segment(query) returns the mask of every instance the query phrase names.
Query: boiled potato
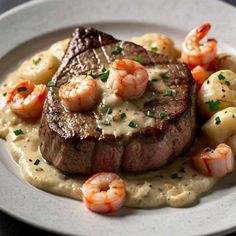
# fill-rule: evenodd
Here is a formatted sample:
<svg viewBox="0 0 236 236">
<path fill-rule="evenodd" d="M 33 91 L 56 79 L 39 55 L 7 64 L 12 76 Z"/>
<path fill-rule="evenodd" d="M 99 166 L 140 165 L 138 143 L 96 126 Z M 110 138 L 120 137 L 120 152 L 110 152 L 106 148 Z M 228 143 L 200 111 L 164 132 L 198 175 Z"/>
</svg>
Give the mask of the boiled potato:
<svg viewBox="0 0 236 236">
<path fill-rule="evenodd" d="M 236 135 L 236 107 L 229 107 L 227 108 L 222 110 L 216 113 L 202 126 L 202 130 L 205 135 L 208 139 L 208 140 L 214 147 L 221 143 L 225 143 L 231 146 L 232 148 L 236 146 L 235 141 L 236 143 L 235 133 Z"/>
<path fill-rule="evenodd" d="M 55 73 L 59 65 L 59 61 L 57 58 L 47 51 L 43 51 L 34 55 L 33 57 L 23 63 L 20 67 L 18 73 L 19 73 L 19 77 L 24 80 L 29 80 L 33 82 L 35 84 L 47 84 Z"/>
<path fill-rule="evenodd" d="M 215 113 L 225 108 L 232 106 L 236 106 L 236 75 L 233 71 L 227 70 L 222 70 L 214 73 L 205 81 L 204 82 L 199 91 L 198 96 L 198 104 L 200 112 L 202 115 L 210 117 Z"/>
<path fill-rule="evenodd" d="M 142 46 L 148 50 L 149 50 L 162 54 L 169 56 L 174 58 L 178 56 L 179 53 L 175 48 L 174 42 L 168 37 L 165 35 L 157 33 L 150 33 L 146 34 L 142 35 L 144 36 L 136 37 L 132 38 L 131 41 L 137 44 Z"/>
<path fill-rule="evenodd" d="M 53 55 L 60 61 L 61 61 L 69 44 L 70 40 L 69 38 L 67 39 L 65 39 L 61 41 L 59 41 L 55 43 L 49 48 L 49 52 Z"/>
</svg>

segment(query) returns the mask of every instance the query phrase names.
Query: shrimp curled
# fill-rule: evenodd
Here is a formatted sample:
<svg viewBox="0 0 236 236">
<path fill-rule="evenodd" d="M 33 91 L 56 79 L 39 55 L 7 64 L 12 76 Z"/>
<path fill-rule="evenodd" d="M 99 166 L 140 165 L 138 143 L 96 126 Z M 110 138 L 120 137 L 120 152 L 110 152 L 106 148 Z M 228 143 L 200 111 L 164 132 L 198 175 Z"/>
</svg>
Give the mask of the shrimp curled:
<svg viewBox="0 0 236 236">
<path fill-rule="evenodd" d="M 228 145 L 224 144 L 219 144 L 216 148 L 215 150 L 209 149 L 211 148 L 206 148 L 196 155 L 193 156 L 193 162 L 194 166 L 198 171 L 207 176 L 218 177 L 222 177 L 229 173 L 233 171 L 234 165 L 234 157 L 233 153 L 231 149 Z"/>
<path fill-rule="evenodd" d="M 87 180 L 83 185 L 81 189 L 83 196 L 83 200 L 87 207 L 91 210 L 95 212 L 102 213 L 114 212 L 121 208 L 124 204 L 126 194 L 125 189 L 125 185 L 122 179 L 117 175 L 113 173 L 108 173 L 102 172 L 94 175 Z"/>
<path fill-rule="evenodd" d="M 182 46 L 181 57 L 182 61 L 187 64 L 190 65 L 194 66 L 199 65 L 204 65 L 209 63 L 214 59 L 215 59 L 217 51 L 217 41 L 214 39 L 208 39 L 206 43 L 201 44 L 200 41 L 202 39 L 207 35 L 211 27 L 211 25 L 207 23 L 199 26 L 192 30 L 187 36 L 184 41 Z"/>
<path fill-rule="evenodd" d="M 74 77 L 67 83 L 61 86 L 59 90 L 59 95 L 63 104 L 67 110 L 71 111 L 72 112 L 83 112 L 91 110 L 98 101 L 101 93 L 101 90 L 99 86 L 96 81 L 91 76 L 85 75 L 81 75 L 77 77 Z"/>
<path fill-rule="evenodd" d="M 125 99 L 135 99 L 143 95 L 144 91 L 145 92 L 149 77 L 147 71 L 144 66 L 137 62 L 132 60 L 127 59 L 123 59 L 121 60 L 115 60 L 112 65 L 110 70 L 110 74 L 107 83 L 110 88 L 119 96 Z"/>
<path fill-rule="evenodd" d="M 25 119 L 35 119 L 40 117 L 42 113 L 44 101 L 45 101 L 47 94 L 47 89 L 46 85 L 41 84 L 39 85 L 34 85 L 31 81 L 27 80 L 19 83 L 13 88 L 12 88 L 8 94 L 7 99 L 7 103 L 12 111 L 18 115 L 19 116 Z"/>
</svg>

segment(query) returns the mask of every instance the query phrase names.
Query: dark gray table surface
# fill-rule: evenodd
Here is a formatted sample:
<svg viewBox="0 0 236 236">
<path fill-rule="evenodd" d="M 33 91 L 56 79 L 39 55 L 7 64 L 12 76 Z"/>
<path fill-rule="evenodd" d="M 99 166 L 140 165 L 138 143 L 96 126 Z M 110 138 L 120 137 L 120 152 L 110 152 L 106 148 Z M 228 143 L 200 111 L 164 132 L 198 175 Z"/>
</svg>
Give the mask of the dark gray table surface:
<svg viewBox="0 0 236 236">
<path fill-rule="evenodd" d="M 0 212 L 0 236 L 6 236 L 27 235 L 35 235 L 52 236 L 57 234 L 55 234 L 49 233 L 45 231 L 38 229 L 15 219 L 2 212 Z M 11 8 L 25 2 L 30 1 L 28 0 L 0 0 L 0 14 L 1 14 Z M 236 0 L 224 0 L 224 1 L 233 5 L 236 6 Z M 236 235 L 236 234 L 232 234 L 232 235 Z"/>
</svg>

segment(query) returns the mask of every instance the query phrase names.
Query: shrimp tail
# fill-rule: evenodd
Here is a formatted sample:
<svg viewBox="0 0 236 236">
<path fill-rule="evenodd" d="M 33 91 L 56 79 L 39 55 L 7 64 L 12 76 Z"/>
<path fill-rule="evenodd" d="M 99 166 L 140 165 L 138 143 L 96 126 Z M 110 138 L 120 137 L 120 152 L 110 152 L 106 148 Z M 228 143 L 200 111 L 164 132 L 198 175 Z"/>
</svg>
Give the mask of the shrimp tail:
<svg viewBox="0 0 236 236">
<path fill-rule="evenodd" d="M 199 41 L 205 37 L 207 35 L 211 28 L 211 24 L 207 23 L 205 23 L 203 24 L 198 27 L 197 28 L 195 33 L 197 41 Z"/>
</svg>

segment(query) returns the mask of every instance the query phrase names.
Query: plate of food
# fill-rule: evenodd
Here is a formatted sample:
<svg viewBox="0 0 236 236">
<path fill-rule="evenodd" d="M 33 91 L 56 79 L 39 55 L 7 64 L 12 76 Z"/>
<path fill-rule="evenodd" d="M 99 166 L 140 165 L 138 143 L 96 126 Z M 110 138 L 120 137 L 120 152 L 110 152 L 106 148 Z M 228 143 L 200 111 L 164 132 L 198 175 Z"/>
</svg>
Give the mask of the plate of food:
<svg viewBox="0 0 236 236">
<path fill-rule="evenodd" d="M 3 14 L 0 18 L 1 37 L 0 42 L 0 81 L 0 146 L 0 209 L 25 222 L 54 232 L 77 235 L 129 235 L 133 234 L 166 235 L 193 235 L 232 232 L 236 226 L 236 171 L 235 167 L 236 149 L 236 73 L 236 39 L 234 28 L 236 10 L 229 5 L 216 1 L 177 1 L 146 1 L 88 1 L 39 0 L 30 2 Z"/>
</svg>

